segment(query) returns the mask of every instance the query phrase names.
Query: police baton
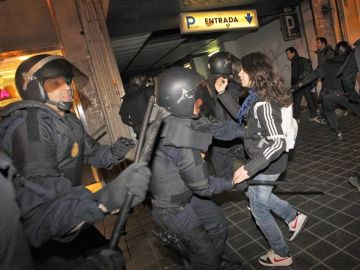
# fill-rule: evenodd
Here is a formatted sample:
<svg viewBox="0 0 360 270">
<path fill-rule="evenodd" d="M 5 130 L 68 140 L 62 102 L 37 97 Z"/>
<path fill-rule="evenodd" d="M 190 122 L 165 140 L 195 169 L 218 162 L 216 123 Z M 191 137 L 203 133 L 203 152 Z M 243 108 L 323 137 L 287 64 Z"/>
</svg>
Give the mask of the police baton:
<svg viewBox="0 0 360 270">
<path fill-rule="evenodd" d="M 152 151 L 156 140 L 157 134 L 160 128 L 162 120 L 164 116 L 164 111 L 159 107 L 155 103 L 155 97 L 151 96 L 148 102 L 146 111 L 142 125 L 141 130 L 139 141 L 136 150 L 135 158 L 134 162 L 148 162 L 151 156 Z M 133 199 L 134 195 L 130 192 L 128 192 L 125 201 L 117 219 L 110 242 L 110 249 L 115 249 L 118 243 L 119 239 L 121 235 L 124 230 L 124 226 L 127 219 L 128 214 L 131 208 L 131 203 Z M 149 125 L 151 115 L 154 121 Z"/>
</svg>

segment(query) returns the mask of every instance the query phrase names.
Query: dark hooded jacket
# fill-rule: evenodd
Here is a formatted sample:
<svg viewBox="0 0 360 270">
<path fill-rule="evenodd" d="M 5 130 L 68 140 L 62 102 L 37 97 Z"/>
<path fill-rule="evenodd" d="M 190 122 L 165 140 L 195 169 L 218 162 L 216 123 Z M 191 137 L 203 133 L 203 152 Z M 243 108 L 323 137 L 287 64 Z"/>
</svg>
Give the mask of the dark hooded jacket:
<svg viewBox="0 0 360 270">
<path fill-rule="evenodd" d="M 327 44 L 324 48 L 321 49 L 316 51 L 316 52 L 318 56 L 318 66 L 320 66 L 326 62 L 328 60 L 334 57 L 334 50 L 331 46 Z"/>
<path fill-rule="evenodd" d="M 291 85 L 294 86 L 300 82 L 304 77 L 312 71 L 311 62 L 310 60 L 295 54 L 291 60 Z"/>
</svg>

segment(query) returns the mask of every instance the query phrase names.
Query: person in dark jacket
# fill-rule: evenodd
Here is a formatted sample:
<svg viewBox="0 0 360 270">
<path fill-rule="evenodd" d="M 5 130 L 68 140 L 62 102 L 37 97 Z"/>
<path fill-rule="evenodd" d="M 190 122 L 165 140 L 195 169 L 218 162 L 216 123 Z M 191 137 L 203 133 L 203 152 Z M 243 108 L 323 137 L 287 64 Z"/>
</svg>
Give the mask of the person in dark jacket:
<svg viewBox="0 0 360 270">
<path fill-rule="evenodd" d="M 212 141 L 213 134 L 205 130 L 199 130 L 192 125 L 200 115 L 200 108 L 203 102 L 199 96 L 201 86 L 207 91 L 204 78 L 194 71 L 187 69 L 176 67 L 165 71 L 160 75 L 157 87 L 157 98 L 158 105 L 164 108 L 170 114 L 165 118 L 163 128 L 160 132 L 160 139 L 152 161 L 152 168 L 153 174 L 150 187 L 153 208 L 152 213 L 155 220 L 163 229 L 175 234 L 182 244 L 191 268 L 199 270 L 208 269 L 241 269 L 241 263 L 232 262 L 224 258 L 223 253 L 227 234 L 225 217 L 220 208 L 208 198 L 215 194 L 232 190 L 234 184 L 221 178 L 209 176 L 200 153 L 206 152 Z"/>
<path fill-rule="evenodd" d="M 239 60 L 228 52 L 219 52 L 209 57 L 208 64 L 210 74 L 207 80 L 207 83 L 211 98 L 211 100 L 204 101 L 204 106 L 211 106 L 211 111 L 204 114 L 208 117 L 216 119 L 218 121 L 235 121 L 217 98 L 216 94 L 215 85 L 217 80 L 221 80 L 225 78 L 229 81 L 227 87 L 228 91 L 237 102 L 239 102 L 239 98 L 244 94 L 244 92 L 240 84 L 235 81 L 232 77 L 234 73 L 232 67 Z M 233 174 L 233 160 L 232 151 L 240 145 L 242 145 L 242 141 L 237 139 L 230 141 L 225 141 L 214 138 L 209 151 L 213 167 L 214 167 L 215 176 L 219 177 L 223 177 L 230 180 Z"/>
<path fill-rule="evenodd" d="M 334 56 L 334 50 L 329 44 L 328 46 L 327 39 L 324 37 L 318 37 L 316 40 L 316 46 L 317 50 L 315 52 L 317 55 L 318 64 L 317 67 L 319 67 L 323 64 L 328 60 L 333 58 Z M 325 115 L 323 101 L 323 86 L 322 88 L 323 83 L 322 79 L 319 78 L 316 82 L 316 88 L 317 98 L 316 96 L 318 107 L 318 111 L 322 119 L 325 119 Z"/>
<path fill-rule="evenodd" d="M 136 75 L 131 78 L 129 85 L 125 89 L 125 96 L 122 97 L 123 101 L 119 113 L 123 122 L 134 129 L 134 131 L 138 138 L 140 134 L 142 124 L 147 106 L 147 103 L 151 94 L 151 92 L 146 85 L 146 77 L 142 75 Z"/>
<path fill-rule="evenodd" d="M 287 168 L 288 156 L 286 152 L 286 144 L 284 132 L 282 128 L 282 107 L 292 106 L 290 91 L 286 89 L 281 78 L 274 70 L 270 59 L 262 53 L 257 52 L 246 55 L 241 59 L 242 69 L 239 75 L 243 86 L 250 88 L 248 97 L 235 114 L 240 122 L 246 122 L 247 126 L 244 138 L 245 148 L 250 159 L 234 173 L 233 184 L 241 183 L 251 177 L 257 180 L 276 181 Z M 290 241 L 294 240 L 306 225 L 307 216 L 299 212 L 287 202 L 277 197 L 272 191 L 272 186 L 249 186 L 248 193 L 251 211 L 257 224 L 263 233 L 272 249 L 258 259 L 261 264 L 267 266 L 287 266 L 293 263 L 292 257 L 281 231 L 273 217 L 271 212 L 282 218 L 288 225 L 290 233 Z M 223 103 L 230 108 L 232 100 L 228 98 L 224 86 L 218 86 L 217 90 Z"/>
<path fill-rule="evenodd" d="M 323 79 L 323 86 L 324 94 L 323 98 L 324 108 L 325 114 L 330 127 L 335 133 L 338 139 L 342 141 L 343 137 L 342 132 L 339 131 L 336 116 L 335 110 L 338 105 L 350 110 L 357 115 L 360 116 L 360 108 L 355 104 L 351 103 L 343 88 L 340 77 L 337 77 L 337 74 L 347 58 L 351 51 L 350 45 L 346 41 L 342 41 L 337 43 L 335 49 L 334 57 L 326 62 L 302 80 L 297 87 L 298 88 L 311 82 L 319 78 Z"/>
<path fill-rule="evenodd" d="M 347 59 L 338 72 L 337 76 L 341 78 L 342 85 L 345 93 L 348 97 L 350 102 L 356 103 L 360 103 L 360 97 L 355 90 L 356 79 L 359 71 L 360 71 L 360 38 L 354 44 L 355 47 L 352 50 Z M 360 191 L 360 172 L 358 172 L 349 178 L 349 182 Z"/>
<path fill-rule="evenodd" d="M 287 58 L 291 63 L 291 86 L 293 87 L 299 83 L 304 77 L 312 71 L 311 62 L 310 60 L 303 57 L 299 56 L 297 51 L 294 47 L 290 47 L 286 49 Z M 319 116 L 317 115 L 314 101 L 311 92 L 311 87 L 307 86 L 300 89 L 302 90 L 296 91 L 293 95 L 294 105 L 294 117 L 299 124 L 300 120 L 299 118 L 300 114 L 300 108 L 302 97 L 305 96 L 305 97 L 310 114 L 310 121 L 314 121 L 319 123 L 323 123 Z"/>
<path fill-rule="evenodd" d="M 359 71 L 360 71 L 360 39 L 354 43 L 354 47 L 336 76 L 341 78 L 341 81 L 344 91 L 349 98 L 350 101 L 356 103 L 360 103 L 360 98 L 359 96 L 355 90 L 356 79 Z"/>
<path fill-rule="evenodd" d="M 94 140 L 86 133 L 82 124 L 71 111 L 73 94 L 71 83 L 73 79 L 80 83 L 86 76 L 63 57 L 43 54 L 29 58 L 21 63 L 16 72 L 15 79 L 17 88 L 23 100 L 12 104 L 1 110 L 1 116 L 0 131 L 2 147 L 11 158 L 17 171 L 22 178 L 15 186 L 17 199 L 19 203 L 25 234 L 30 245 L 34 247 L 39 247 L 49 240 L 58 239 L 65 241 L 71 241 L 81 229 L 105 217 L 105 215 L 121 207 L 124 201 L 128 190 L 134 191 L 135 196 L 134 205 L 143 200 L 145 196 L 151 173 L 144 163 L 130 165 L 122 174 L 99 191 L 93 194 L 81 185 L 81 177 L 82 165 L 85 162 L 99 168 L 108 168 L 119 163 L 134 145 L 131 139 L 119 138 L 113 145 L 101 145 Z M 131 177 L 131 181 L 126 180 Z"/>
<path fill-rule="evenodd" d="M 320 37 L 316 38 L 316 48 L 317 48 L 316 52 L 318 59 L 318 67 L 325 63 L 328 60 L 334 57 L 334 50 L 328 43 L 326 38 L 324 37 Z"/>
</svg>

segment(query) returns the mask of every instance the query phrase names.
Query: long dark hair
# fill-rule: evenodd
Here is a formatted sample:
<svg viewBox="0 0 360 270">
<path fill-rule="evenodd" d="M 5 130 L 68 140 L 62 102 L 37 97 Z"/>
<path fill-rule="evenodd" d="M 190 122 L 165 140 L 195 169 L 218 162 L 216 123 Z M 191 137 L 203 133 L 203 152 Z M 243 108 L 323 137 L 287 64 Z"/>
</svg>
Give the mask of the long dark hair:
<svg viewBox="0 0 360 270">
<path fill-rule="evenodd" d="M 241 60 L 242 68 L 248 75 L 251 82 L 251 86 L 256 92 L 260 97 L 269 102 L 274 101 L 282 107 L 288 107 L 292 102 L 292 98 L 289 89 L 286 88 L 283 80 L 277 72 L 275 72 L 272 64 L 270 59 L 264 54 L 260 52 L 255 52 L 244 56 Z"/>
</svg>

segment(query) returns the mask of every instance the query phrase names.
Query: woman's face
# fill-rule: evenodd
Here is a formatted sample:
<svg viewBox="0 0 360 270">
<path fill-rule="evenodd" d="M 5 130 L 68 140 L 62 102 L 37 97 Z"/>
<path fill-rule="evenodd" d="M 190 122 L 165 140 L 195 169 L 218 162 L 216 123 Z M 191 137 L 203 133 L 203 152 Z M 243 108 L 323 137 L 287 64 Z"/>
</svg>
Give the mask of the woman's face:
<svg viewBox="0 0 360 270">
<path fill-rule="evenodd" d="M 250 81 L 249 76 L 242 68 L 239 73 L 240 80 L 243 87 L 250 87 L 251 82 Z"/>
</svg>

